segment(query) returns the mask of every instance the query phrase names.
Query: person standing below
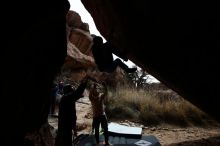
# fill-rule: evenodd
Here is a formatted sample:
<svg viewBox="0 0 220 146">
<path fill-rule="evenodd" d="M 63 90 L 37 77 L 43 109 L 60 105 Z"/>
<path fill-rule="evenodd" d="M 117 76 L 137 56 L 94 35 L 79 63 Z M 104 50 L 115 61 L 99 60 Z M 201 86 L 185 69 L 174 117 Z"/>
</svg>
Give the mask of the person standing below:
<svg viewBox="0 0 220 146">
<path fill-rule="evenodd" d="M 58 94 L 63 95 L 63 91 L 64 85 L 63 81 L 60 81 L 58 85 Z"/>
<path fill-rule="evenodd" d="M 137 69 L 136 67 L 132 68 L 130 68 L 125 64 L 118 58 L 114 60 L 113 58 L 113 54 L 114 54 L 121 58 L 125 61 L 128 61 L 128 59 L 125 54 L 122 53 L 118 50 L 109 42 L 107 42 L 103 43 L 103 39 L 101 37 L 97 36 L 93 36 L 93 44 L 91 50 L 92 48 L 92 53 L 96 64 L 98 68 L 101 72 L 106 72 L 111 73 L 115 71 L 118 66 L 124 70 L 125 72 L 130 73 L 134 73 Z"/>
<path fill-rule="evenodd" d="M 75 102 L 82 97 L 83 97 L 83 93 L 87 85 L 87 81 L 88 81 L 87 77 L 83 79 L 83 80 L 77 89 L 74 91 L 71 85 L 67 85 L 63 87 L 64 94 L 60 101 L 59 106 L 58 125 L 58 130 L 56 139 L 55 144 L 55 146 L 72 146 L 72 131 L 74 128 L 74 135 L 76 135 L 76 122 L 77 118 L 76 113 L 76 107 Z"/>
<path fill-rule="evenodd" d="M 56 98 L 58 90 L 58 85 L 55 83 L 53 83 L 53 86 L 51 90 L 52 90 L 51 93 L 51 102 L 50 115 L 53 116 L 55 115 L 56 99 Z"/>
<path fill-rule="evenodd" d="M 105 107 L 104 103 L 107 96 L 107 89 L 106 85 L 104 85 L 93 82 L 93 83 L 91 86 L 89 96 L 90 102 L 91 100 L 93 115 L 93 121 L 92 125 L 95 130 L 95 132 L 96 146 L 98 146 L 100 141 L 99 140 L 99 131 L 100 123 L 102 128 L 104 130 L 105 144 L 107 146 L 112 146 L 112 144 L 110 144 L 108 138 L 109 138 L 108 131 L 108 123 L 107 118 L 105 112 Z"/>
</svg>

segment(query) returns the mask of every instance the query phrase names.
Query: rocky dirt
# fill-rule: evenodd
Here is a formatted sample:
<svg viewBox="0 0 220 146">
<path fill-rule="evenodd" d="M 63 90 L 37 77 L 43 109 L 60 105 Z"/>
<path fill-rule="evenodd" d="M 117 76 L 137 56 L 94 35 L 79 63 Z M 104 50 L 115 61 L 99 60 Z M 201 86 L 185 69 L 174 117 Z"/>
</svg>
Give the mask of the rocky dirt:
<svg viewBox="0 0 220 146">
<path fill-rule="evenodd" d="M 137 123 L 133 123 L 126 120 L 118 122 L 125 125 L 142 127 L 143 129 L 143 134 L 148 135 L 153 135 L 157 137 L 160 142 L 162 146 L 220 146 L 220 127 L 190 127 L 184 128 L 168 125 L 162 125 L 155 127 L 146 127 L 142 125 Z M 88 98 L 81 98 L 77 104 L 77 114 L 78 120 L 77 118 L 78 128 L 78 134 L 83 133 L 87 133 L 91 132 L 91 121 L 92 123 L 91 115 L 91 111 L 90 102 Z M 55 117 L 49 117 L 49 124 L 55 128 L 56 130 L 57 126 L 57 122 L 59 120 Z"/>
</svg>

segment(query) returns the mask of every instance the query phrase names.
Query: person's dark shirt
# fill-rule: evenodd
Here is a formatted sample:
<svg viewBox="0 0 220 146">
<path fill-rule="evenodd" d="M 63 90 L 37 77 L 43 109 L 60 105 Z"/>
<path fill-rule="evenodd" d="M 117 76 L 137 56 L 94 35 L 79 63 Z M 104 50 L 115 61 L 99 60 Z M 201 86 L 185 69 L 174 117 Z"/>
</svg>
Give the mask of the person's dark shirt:
<svg viewBox="0 0 220 146">
<path fill-rule="evenodd" d="M 76 115 L 76 111 L 75 102 L 80 98 L 81 98 L 84 91 L 86 87 L 87 83 L 88 82 L 83 82 L 85 83 L 80 84 L 78 88 L 74 91 L 63 95 L 63 97 L 61 99 L 59 106 L 59 119 L 58 124 L 59 130 L 69 128 L 67 129 L 72 129 L 73 127 L 76 123 L 77 116 Z"/>
</svg>

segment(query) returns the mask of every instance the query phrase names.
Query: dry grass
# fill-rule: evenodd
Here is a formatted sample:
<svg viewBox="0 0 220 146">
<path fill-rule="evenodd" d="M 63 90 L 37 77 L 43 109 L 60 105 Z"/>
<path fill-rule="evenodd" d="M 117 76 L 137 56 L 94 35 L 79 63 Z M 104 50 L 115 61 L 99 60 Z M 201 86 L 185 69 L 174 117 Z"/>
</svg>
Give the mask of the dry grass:
<svg viewBox="0 0 220 146">
<path fill-rule="evenodd" d="M 122 120 L 126 119 L 135 121 L 140 122 L 145 125 L 156 125 L 164 123 L 176 125 L 181 126 L 190 126 L 194 125 L 199 126 L 205 126 L 209 124 L 211 120 L 206 114 L 190 103 L 182 98 L 171 90 L 159 91 L 149 90 L 147 91 L 142 89 L 138 90 L 130 88 L 122 87 L 118 87 L 115 92 L 109 90 L 109 97 L 106 110 L 107 114 L 110 119 L 118 120 Z"/>
</svg>

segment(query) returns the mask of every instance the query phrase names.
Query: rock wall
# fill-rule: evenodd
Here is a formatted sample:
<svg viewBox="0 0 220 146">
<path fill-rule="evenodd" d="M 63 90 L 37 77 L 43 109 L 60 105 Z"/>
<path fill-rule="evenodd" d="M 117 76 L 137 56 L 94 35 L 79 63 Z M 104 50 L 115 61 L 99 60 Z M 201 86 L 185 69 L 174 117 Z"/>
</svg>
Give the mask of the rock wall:
<svg viewBox="0 0 220 146">
<path fill-rule="evenodd" d="M 70 10 L 67 15 L 66 19 L 67 23 L 66 28 L 67 26 L 67 41 L 68 39 L 67 48 L 67 57 L 66 57 L 64 65 L 62 67 L 61 71 L 63 75 L 67 74 L 68 81 L 69 80 L 76 81 L 80 81 L 86 74 L 88 69 L 91 68 L 95 68 L 96 66 L 94 62 L 94 60 L 91 53 L 92 39 L 92 38 L 89 31 L 89 25 L 86 23 L 82 22 L 81 17 L 77 12 Z"/>
<path fill-rule="evenodd" d="M 66 20 L 67 18 L 67 38 L 68 42 L 67 47 L 67 57 L 66 57 L 64 65 L 62 66 L 62 70 L 63 74 L 67 74 L 67 76 L 68 80 L 72 80 L 73 81 L 78 82 L 84 78 L 87 75 L 99 81 L 105 79 L 109 79 L 116 80 L 122 78 L 123 73 L 119 68 L 111 75 L 106 75 L 99 71 L 97 68 L 93 57 L 91 48 L 93 43 L 92 39 L 93 39 L 90 33 L 89 26 L 87 23 L 82 22 L 81 17 L 78 13 L 72 10 L 70 10 L 67 15 Z"/>
<path fill-rule="evenodd" d="M 7 1 L 1 2 L 1 6 L 5 9 L 0 9 L 1 25 L 0 23 L 1 49 L 0 65 L 1 67 L 1 86 L 0 84 L 1 92 L 0 91 L 1 104 L 0 108 L 1 114 L 1 124 L 0 128 L 2 133 L 0 145 L 5 146 L 20 145 L 24 145 L 24 138 L 27 133 L 33 132 L 39 130 L 42 125 L 47 122 L 47 116 L 49 111 L 50 99 L 50 93 L 53 79 L 63 63 L 66 56 L 66 49 L 67 45 L 65 28 L 66 16 L 67 12 L 70 7 L 66 0 L 35 0 L 31 1 L 25 0 L 19 1 L 13 0 L 11 1 Z"/>
</svg>

